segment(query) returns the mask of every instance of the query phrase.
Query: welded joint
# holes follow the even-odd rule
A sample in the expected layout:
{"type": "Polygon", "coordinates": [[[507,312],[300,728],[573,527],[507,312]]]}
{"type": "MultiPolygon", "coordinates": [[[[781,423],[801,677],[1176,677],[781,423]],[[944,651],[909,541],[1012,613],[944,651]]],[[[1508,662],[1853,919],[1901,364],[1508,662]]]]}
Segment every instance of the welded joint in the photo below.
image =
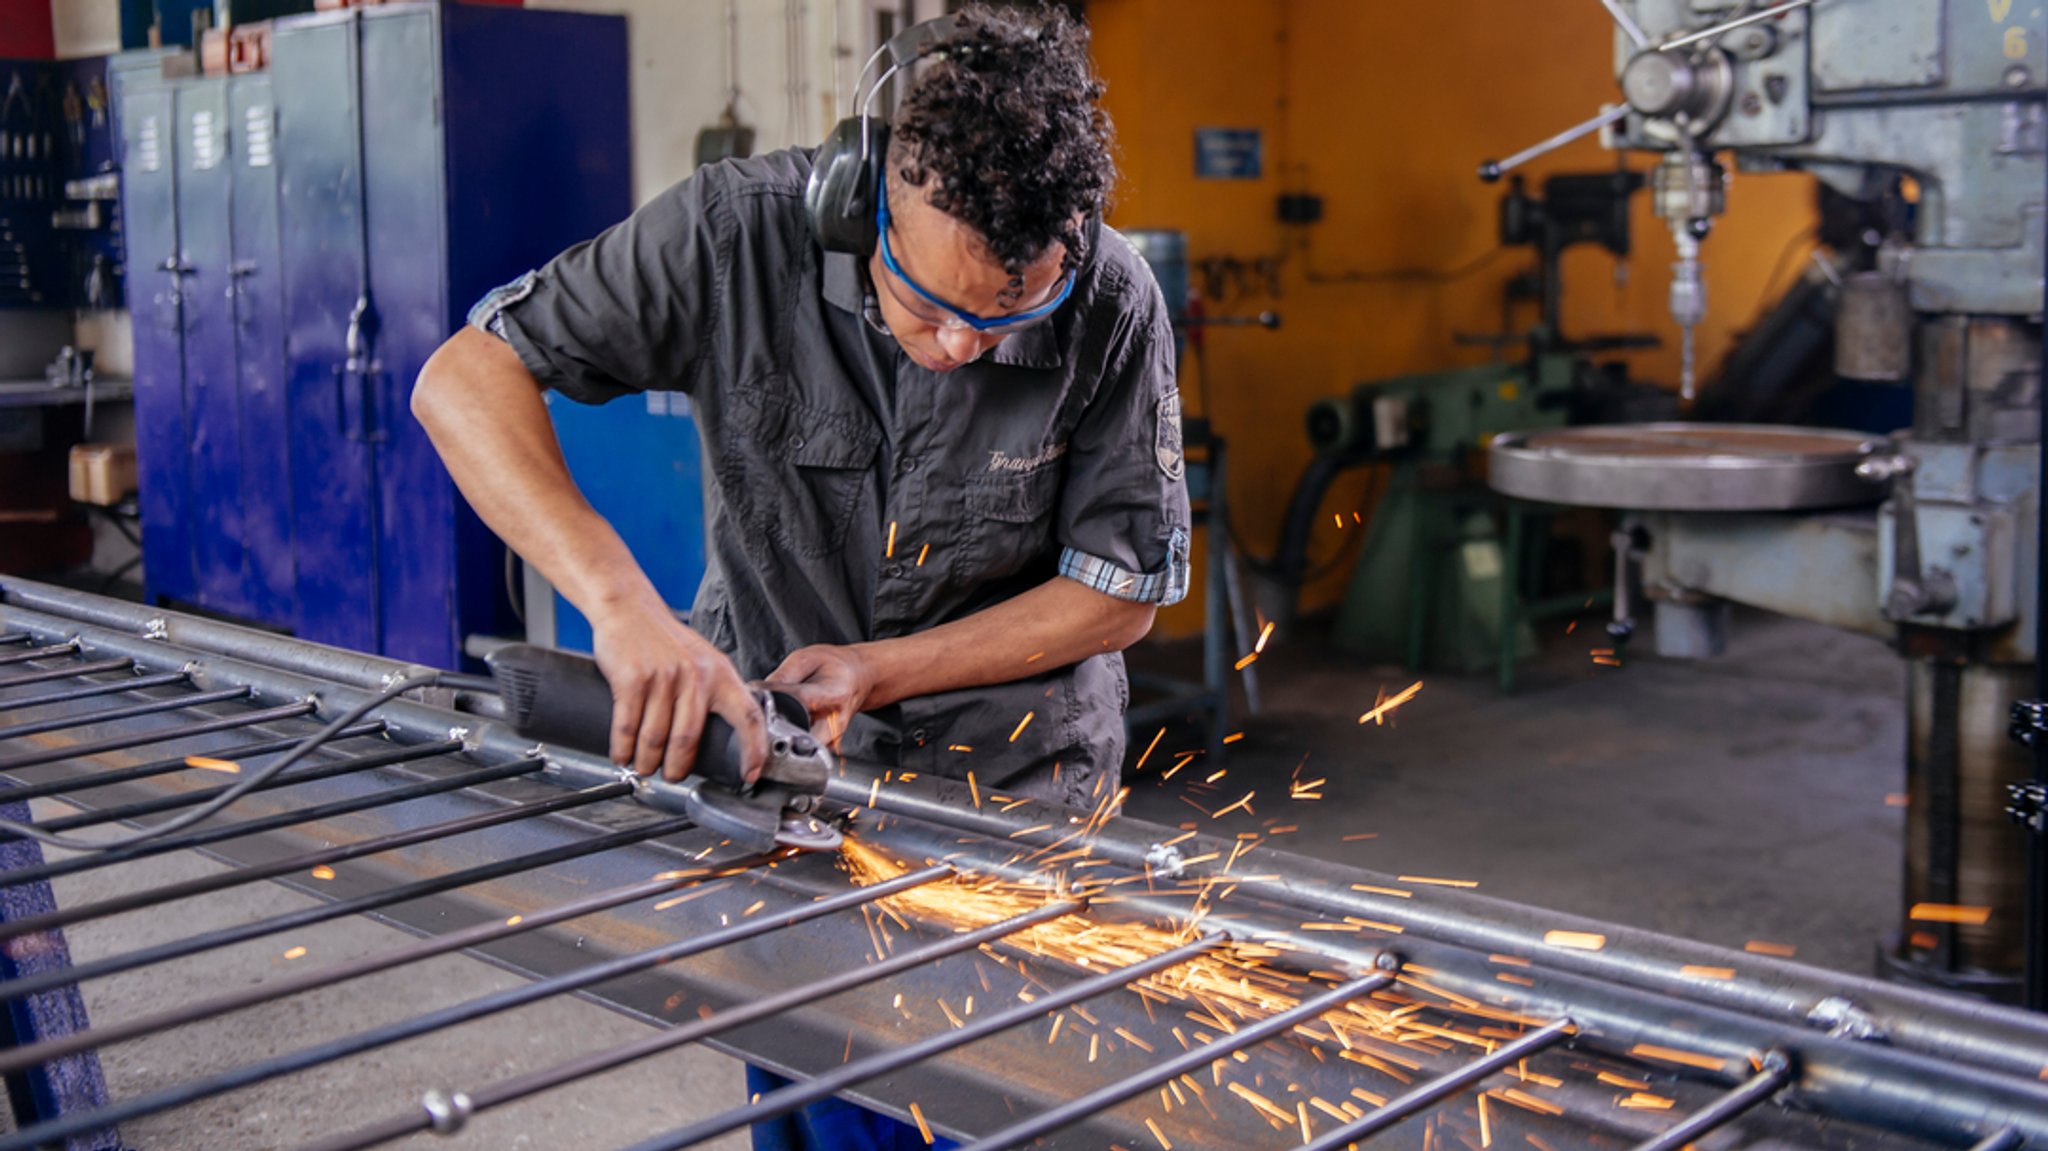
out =
{"type": "Polygon", "coordinates": [[[1374,967],[1379,971],[1392,974],[1399,974],[1404,964],[1404,959],[1398,952],[1388,949],[1379,951],[1374,959],[1374,967]]]}
{"type": "Polygon", "coordinates": [[[1755,1066],[1761,1075],[1770,1077],[1773,1081],[1782,1084],[1790,1079],[1795,1069],[1791,1055],[1782,1049],[1773,1048],[1754,1058],[1755,1066]]]}
{"type": "Polygon", "coordinates": [[[169,641],[169,617],[157,616],[145,620],[141,633],[142,639],[154,641],[169,641]]]}
{"type": "Polygon", "coordinates": [[[1153,843],[1144,855],[1144,863],[1151,871],[1170,879],[1176,879],[1181,877],[1185,870],[1184,857],[1177,847],[1161,843],[1153,843]]]}
{"type": "Polygon", "coordinates": [[[455,725],[448,728],[446,737],[449,741],[460,743],[466,752],[476,752],[482,745],[481,737],[474,732],[469,726],[455,725]]]}
{"type": "Polygon", "coordinates": [[[467,1094],[458,1091],[452,1092],[435,1089],[427,1092],[422,1096],[421,1104],[429,1118],[432,1131],[440,1135],[452,1135],[461,1131],[474,1111],[473,1102],[467,1094]]]}
{"type": "Polygon", "coordinates": [[[1806,1021],[1810,1026],[1826,1030],[1830,1037],[1855,1040],[1883,1042],[1889,1038],[1889,1030],[1876,1016],[1846,997],[1832,996],[1818,1002],[1807,1014],[1806,1021]]]}

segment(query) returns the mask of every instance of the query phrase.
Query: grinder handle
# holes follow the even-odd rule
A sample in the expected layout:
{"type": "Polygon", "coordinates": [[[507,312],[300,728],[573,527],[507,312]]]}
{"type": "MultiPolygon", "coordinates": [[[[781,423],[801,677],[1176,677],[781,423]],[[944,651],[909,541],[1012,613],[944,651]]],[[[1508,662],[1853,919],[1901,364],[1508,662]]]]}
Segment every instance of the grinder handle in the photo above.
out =
{"type": "MultiPolygon", "coordinates": [[[[484,658],[501,692],[511,724],[521,736],[602,756],[608,755],[614,696],[595,660],[572,653],[525,644],[509,644],[494,650],[484,658]]],[[[737,792],[745,789],[737,730],[717,714],[707,714],[692,771],[703,779],[737,792]]]]}

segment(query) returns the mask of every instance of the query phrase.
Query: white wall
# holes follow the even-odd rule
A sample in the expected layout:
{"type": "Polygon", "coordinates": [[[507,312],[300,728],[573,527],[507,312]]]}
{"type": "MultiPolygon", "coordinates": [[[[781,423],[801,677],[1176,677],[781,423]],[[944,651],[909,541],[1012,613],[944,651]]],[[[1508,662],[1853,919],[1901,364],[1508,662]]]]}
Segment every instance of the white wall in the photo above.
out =
{"type": "MultiPolygon", "coordinates": [[[[726,54],[728,0],[528,0],[528,6],[623,14],[628,18],[636,201],[643,202],[691,173],[697,131],[716,122],[727,104],[726,54]]],[[[729,0],[738,20],[737,82],[741,93],[741,119],[756,128],[755,151],[820,142],[848,105],[855,77],[870,50],[873,0],[729,0]]]]}

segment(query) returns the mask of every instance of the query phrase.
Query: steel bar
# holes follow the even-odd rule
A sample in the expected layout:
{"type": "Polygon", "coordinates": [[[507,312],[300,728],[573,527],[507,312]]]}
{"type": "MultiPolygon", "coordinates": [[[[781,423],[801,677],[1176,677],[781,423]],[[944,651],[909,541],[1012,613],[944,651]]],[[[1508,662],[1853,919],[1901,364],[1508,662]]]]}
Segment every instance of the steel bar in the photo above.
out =
{"type": "MultiPolygon", "coordinates": [[[[285,875],[319,866],[444,838],[529,817],[543,815],[626,794],[631,786],[622,782],[573,792],[535,803],[504,808],[384,835],[250,867],[126,894],[0,924],[0,940],[53,929],[285,875]]],[[[536,759],[527,761],[538,766],[544,762],[536,759]]]]}
{"type": "Polygon", "coordinates": [[[79,643],[74,640],[59,644],[51,645],[15,652],[0,654],[0,665],[8,665],[36,660],[76,654],[80,649],[79,643]]]}
{"type": "Polygon", "coordinates": [[[0,679],[0,691],[18,687],[112,671],[128,670],[136,665],[133,659],[125,657],[118,657],[80,664],[65,668],[46,669],[0,679]]]}
{"type": "Polygon", "coordinates": [[[1566,1039],[1572,1033],[1573,1023],[1571,1019],[1559,1019],[1522,1037],[1471,1063],[1409,1091],[1353,1122],[1324,1134],[1305,1146],[1304,1151],[1330,1151],[1387,1129],[1484,1079],[1500,1070],[1566,1039]]]}
{"type": "Polygon", "coordinates": [[[674,818],[485,864],[342,900],[181,939],[87,963],[0,983],[0,1000],[12,1000],[53,987],[127,971],[301,927],[337,919],[594,854],[689,829],[695,825],[687,816],[674,818]]]}
{"type": "MultiPolygon", "coordinates": [[[[1083,903],[1060,900],[979,928],[949,935],[937,942],[807,984],[785,990],[676,1027],[658,1031],[633,1042],[499,1082],[465,1094],[471,1114],[537,1094],[667,1050],[722,1033],[980,946],[1045,922],[1085,909],[1083,903]]],[[[314,1145],[301,1151],[340,1151],[344,1148],[363,1148],[433,1127],[433,1118],[423,1108],[314,1145]]],[[[0,1151],[10,1151],[3,1142],[0,1151]]]]}
{"type": "Polygon", "coordinates": [[[750,922],[499,992],[292,1053],[33,1127],[0,1141],[0,1151],[24,1151],[75,1134],[118,1123],[303,1070],[627,974],[748,939],[863,904],[953,874],[952,869],[936,865],[883,884],[853,890],[750,922]]]}
{"type": "MultiPolygon", "coordinates": [[[[0,800],[19,801],[73,793],[189,769],[186,756],[176,756],[131,767],[77,774],[43,783],[0,789],[0,800]]],[[[304,737],[292,737],[207,750],[205,756],[239,762],[247,759],[289,750],[301,743],[304,737]]],[[[342,730],[327,742],[329,748],[344,740],[383,733],[384,725],[377,721],[368,721],[342,730]]]]}
{"type": "Polygon", "coordinates": [[[311,701],[302,701],[184,726],[172,731],[158,730],[131,733],[0,759],[0,773],[70,759],[87,757],[177,739],[232,730],[272,721],[299,717],[314,712],[318,705],[311,701]]]}
{"type": "Polygon", "coordinates": [[[1193,1048],[1131,1076],[964,1145],[961,1151],[1002,1151],[1032,1141],[1065,1126],[1077,1123],[1136,1095],[1258,1043],[1277,1036],[1393,983],[1395,976],[1383,970],[1347,982],[1291,1008],[1244,1027],[1210,1043],[1193,1048]]]}
{"type": "MultiPolygon", "coordinates": [[[[251,789],[250,794],[275,790],[386,766],[461,748],[458,741],[444,741],[438,744],[397,744],[390,750],[357,757],[334,760],[297,771],[281,773],[251,789]],[[437,750],[425,751],[428,746],[437,750]]],[[[222,795],[236,785],[229,784],[214,787],[198,788],[169,795],[52,818],[35,824],[38,829],[48,831],[67,831],[115,822],[132,821],[139,817],[200,805],[222,795]]],[[[0,830],[0,842],[19,837],[0,830]]]]}
{"type": "Polygon", "coordinates": [[[121,720],[204,705],[249,698],[251,692],[246,686],[193,693],[104,710],[77,712],[0,728],[0,741],[100,723],[121,720]]]}
{"type": "Polygon", "coordinates": [[[169,672],[154,675],[136,676],[109,682],[90,684],[84,687],[17,699],[0,699],[0,706],[12,711],[71,702],[88,698],[183,683],[189,680],[189,674],[182,672],[169,672]]]}
{"type": "Polygon", "coordinates": [[[884,1075],[1000,1032],[1044,1017],[1049,1013],[1122,988],[1138,980],[1195,958],[1229,941],[1227,934],[1215,933],[1140,962],[1079,981],[1025,1005],[972,1021],[966,1026],[857,1061],[757,1098],[752,1103],[634,1145],[626,1151],[663,1151],[690,1146],[742,1127],[771,1119],[833,1095],[856,1084],[884,1075]]]}
{"type": "Polygon", "coordinates": [[[774,856],[756,856],[698,874],[668,872],[654,879],[610,890],[546,910],[488,922],[427,938],[399,949],[258,984],[225,995],[0,1052],[0,1075],[9,1074],[58,1058],[160,1032],[465,949],[473,948],[687,887],[721,879],[770,861],[774,856]]]}
{"type": "Polygon", "coordinates": [[[1679,1151],[1695,1140],[1715,1130],[1768,1099],[1784,1088],[1791,1078],[1791,1061],[1782,1051],[1767,1052],[1756,1074],[1733,1091],[1689,1116],[1668,1130],[1637,1145],[1634,1151],[1679,1151]]]}
{"type": "Polygon", "coordinates": [[[31,637],[26,632],[10,632],[8,633],[0,633],[0,644],[11,644],[28,641],[31,637]]]}
{"type": "Polygon", "coordinates": [[[530,774],[545,768],[542,761],[520,760],[461,774],[229,824],[156,839],[127,848],[64,859],[0,873],[0,887],[43,880],[302,824],[384,807],[408,801],[530,774]]]}
{"type": "MultiPolygon", "coordinates": [[[[1957,996],[1896,984],[1849,977],[1754,953],[1734,951],[1462,891],[1421,888],[1400,899],[1355,886],[1365,879],[1386,888],[1408,888],[1395,879],[1264,846],[1246,849],[1235,841],[1206,835],[1188,839],[1168,829],[1133,819],[1116,819],[1088,840],[1095,856],[1132,872],[1158,871],[1147,855],[1169,839],[1187,859],[1215,854],[1215,861],[1188,865],[1176,876],[1185,884],[1207,879],[1235,883],[1244,894],[1297,908],[1313,918],[1352,916],[1400,925],[1406,933],[1476,953],[1541,957],[1545,969],[1585,976],[1591,985],[1637,989],[1810,1033],[1807,1016],[1815,1003],[1846,995],[1886,1026],[1888,1047],[2002,1072],[2038,1085],[2038,1052],[2048,1045],[2048,1017],[1996,1009],[1957,996]],[[1546,945],[1552,930],[1600,934],[1607,945],[1597,952],[1546,945]],[[1687,966],[1734,969],[1735,980],[1703,980],[1685,975],[1687,966]],[[1234,855],[1236,865],[1225,873],[1222,862],[1234,855]]],[[[828,783],[828,798],[852,806],[873,806],[877,813],[905,816],[963,833],[974,832],[1020,847],[1042,847],[1058,833],[1010,838],[1015,825],[1062,821],[1064,812],[1035,803],[1004,812],[975,809],[965,783],[927,778],[873,788],[877,776],[851,767],[828,783]]]]}
{"type": "Polygon", "coordinates": [[[2005,1128],[1987,1137],[1972,1145],[1969,1151],[2018,1151],[2025,1143],[2020,1133],[2011,1128],[2005,1128]]]}

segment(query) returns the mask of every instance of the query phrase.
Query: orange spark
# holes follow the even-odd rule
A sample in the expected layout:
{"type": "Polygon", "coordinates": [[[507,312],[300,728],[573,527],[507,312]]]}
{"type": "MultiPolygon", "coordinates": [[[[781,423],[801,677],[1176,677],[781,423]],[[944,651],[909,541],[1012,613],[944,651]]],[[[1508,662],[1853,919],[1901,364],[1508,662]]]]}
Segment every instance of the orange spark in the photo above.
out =
{"type": "Polygon", "coordinates": [[[1796,947],[1792,945],[1761,940],[1750,940],[1745,945],[1745,950],[1752,953],[1785,958],[1795,957],[1797,951],[1796,947]]]}
{"type": "Polygon", "coordinates": [[[241,770],[240,766],[234,762],[202,756],[190,756],[185,758],[184,763],[187,767],[229,774],[239,774],[241,770]]]}
{"type": "Polygon", "coordinates": [[[1983,925],[1990,918],[1992,911],[1991,907],[1925,903],[1912,905],[1907,918],[1920,922],[1946,923],[1975,926],[1983,925]]]}
{"type": "Polygon", "coordinates": [[[311,869],[310,874],[314,879],[323,880],[333,880],[336,876],[336,872],[330,867],[326,865],[318,865],[311,869]]]}
{"type": "Polygon", "coordinates": [[[1035,711],[1028,711],[1008,739],[1014,744],[1035,716],[1035,711]]]}
{"type": "Polygon", "coordinates": [[[1417,682],[1393,697],[1378,701],[1373,709],[1360,716],[1358,724],[1375,723],[1383,726],[1385,716],[1415,697],[1423,686],[1421,680],[1417,682]]]}
{"type": "Polygon", "coordinates": [[[893,558],[898,526],[896,521],[891,521],[889,526],[885,551],[885,558],[893,558]]]}

